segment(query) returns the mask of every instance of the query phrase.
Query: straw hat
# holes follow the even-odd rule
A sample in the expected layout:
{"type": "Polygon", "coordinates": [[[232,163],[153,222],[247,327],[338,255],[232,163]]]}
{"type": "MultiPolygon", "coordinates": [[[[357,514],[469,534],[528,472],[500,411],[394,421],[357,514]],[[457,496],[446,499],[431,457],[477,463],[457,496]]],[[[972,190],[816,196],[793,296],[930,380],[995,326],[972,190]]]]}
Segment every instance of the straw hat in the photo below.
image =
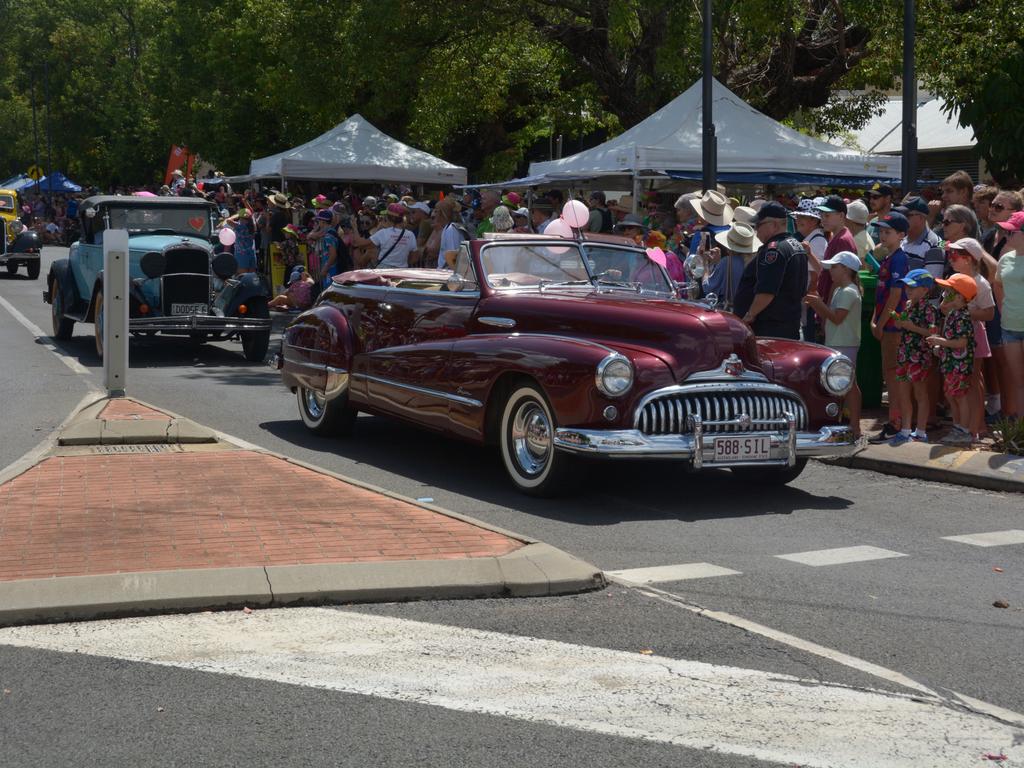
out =
{"type": "Polygon", "coordinates": [[[734,221],[728,230],[717,233],[714,238],[720,245],[734,253],[751,254],[757,252],[763,243],[755,236],[754,229],[748,224],[738,221],[734,221]]]}
{"type": "Polygon", "coordinates": [[[727,197],[719,191],[709,190],[699,200],[695,199],[689,201],[689,205],[693,208],[697,215],[709,224],[717,226],[725,226],[731,223],[733,216],[733,208],[729,205],[727,197]]]}
{"type": "Polygon", "coordinates": [[[753,225],[757,214],[757,212],[754,208],[746,206],[739,206],[734,209],[733,221],[739,222],[750,225],[753,225]]]}

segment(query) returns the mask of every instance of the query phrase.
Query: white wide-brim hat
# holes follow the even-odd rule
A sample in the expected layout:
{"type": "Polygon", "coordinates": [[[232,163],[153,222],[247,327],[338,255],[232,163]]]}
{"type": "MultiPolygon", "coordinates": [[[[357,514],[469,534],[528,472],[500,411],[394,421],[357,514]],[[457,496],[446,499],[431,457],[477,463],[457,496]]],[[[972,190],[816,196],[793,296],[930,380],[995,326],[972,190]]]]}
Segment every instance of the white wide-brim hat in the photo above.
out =
{"type": "Polygon", "coordinates": [[[734,212],[725,195],[715,190],[709,190],[699,199],[693,199],[688,202],[697,215],[709,224],[719,226],[728,226],[732,221],[734,212]]]}
{"type": "Polygon", "coordinates": [[[732,252],[737,253],[749,254],[756,253],[763,244],[756,236],[753,227],[745,223],[734,221],[729,229],[716,234],[715,239],[720,245],[732,252]]]}

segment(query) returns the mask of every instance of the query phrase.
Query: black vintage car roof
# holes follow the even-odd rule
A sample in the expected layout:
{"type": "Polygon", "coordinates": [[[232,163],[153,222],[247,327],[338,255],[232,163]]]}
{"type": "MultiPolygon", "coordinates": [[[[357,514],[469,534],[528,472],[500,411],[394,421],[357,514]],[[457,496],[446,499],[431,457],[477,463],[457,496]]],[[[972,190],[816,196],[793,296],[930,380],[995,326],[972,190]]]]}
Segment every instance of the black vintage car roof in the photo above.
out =
{"type": "Polygon", "coordinates": [[[82,208],[94,208],[103,205],[113,205],[119,207],[182,207],[201,209],[207,209],[214,207],[213,203],[201,198],[180,197],[176,196],[150,197],[111,195],[99,195],[90,197],[83,201],[82,208]]]}

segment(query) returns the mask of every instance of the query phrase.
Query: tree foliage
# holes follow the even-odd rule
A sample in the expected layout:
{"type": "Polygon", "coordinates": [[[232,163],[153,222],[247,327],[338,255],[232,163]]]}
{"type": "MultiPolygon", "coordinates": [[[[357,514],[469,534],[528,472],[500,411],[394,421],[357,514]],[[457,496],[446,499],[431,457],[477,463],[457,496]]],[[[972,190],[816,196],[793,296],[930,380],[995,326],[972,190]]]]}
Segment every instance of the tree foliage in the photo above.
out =
{"type": "MultiPolygon", "coordinates": [[[[502,179],[525,169],[526,161],[547,158],[557,136],[564,136],[566,152],[637,123],[700,78],[701,20],[698,0],[523,0],[489,3],[454,0],[434,5],[407,0],[289,0],[285,3],[239,0],[0,0],[0,133],[11,138],[0,146],[0,173],[20,170],[33,161],[32,85],[43,139],[43,82],[47,80],[55,164],[74,177],[101,184],[150,182],[160,178],[170,144],[185,144],[227,172],[244,172],[250,159],[307,141],[357,111],[389,134],[469,167],[480,180],[502,179]]],[[[902,7],[891,0],[714,0],[715,76],[761,111],[817,134],[853,128],[867,120],[899,77],[902,7]],[[843,91],[876,89],[852,101],[843,91]]],[[[992,48],[973,38],[999,31],[990,18],[993,3],[1015,12],[1011,0],[954,2],[961,34],[941,36],[949,2],[921,0],[921,71],[936,89],[962,107],[984,90],[985,65],[965,61],[992,48]]]]}

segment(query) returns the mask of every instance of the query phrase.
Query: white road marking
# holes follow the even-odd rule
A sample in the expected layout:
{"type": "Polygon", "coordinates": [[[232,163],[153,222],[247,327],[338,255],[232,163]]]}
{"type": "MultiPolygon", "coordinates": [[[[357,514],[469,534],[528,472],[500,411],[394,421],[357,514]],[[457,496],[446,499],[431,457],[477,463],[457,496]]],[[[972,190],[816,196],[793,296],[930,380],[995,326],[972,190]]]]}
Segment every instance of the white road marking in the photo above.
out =
{"type": "Polygon", "coordinates": [[[4,298],[0,296],[0,303],[14,318],[18,322],[30,332],[42,346],[46,347],[54,354],[73,372],[79,375],[89,375],[90,371],[71,356],[67,355],[54,344],[50,334],[46,333],[31,321],[4,298]]]}
{"type": "Polygon", "coordinates": [[[606,574],[621,580],[636,584],[644,584],[676,581],[733,575],[739,575],[741,572],[707,563],[689,563],[686,564],[646,567],[625,570],[607,571],[606,574]]]}
{"type": "Polygon", "coordinates": [[[989,547],[1024,543],[1024,530],[1012,529],[1010,530],[941,537],[945,540],[982,547],[989,547]]]}
{"type": "Polygon", "coordinates": [[[902,553],[866,545],[802,552],[775,556],[778,558],[814,567],[817,567],[868,561],[888,558],[907,557],[902,553]]]}
{"type": "Polygon", "coordinates": [[[985,752],[1003,752],[1009,760],[1024,759],[1024,746],[1019,730],[988,718],[943,705],[935,700],[827,684],[789,676],[655,656],[322,608],[203,614],[0,629],[0,643],[101,656],[380,697],[736,755],[823,768],[919,768],[923,760],[932,767],[972,765],[985,752]]]}

